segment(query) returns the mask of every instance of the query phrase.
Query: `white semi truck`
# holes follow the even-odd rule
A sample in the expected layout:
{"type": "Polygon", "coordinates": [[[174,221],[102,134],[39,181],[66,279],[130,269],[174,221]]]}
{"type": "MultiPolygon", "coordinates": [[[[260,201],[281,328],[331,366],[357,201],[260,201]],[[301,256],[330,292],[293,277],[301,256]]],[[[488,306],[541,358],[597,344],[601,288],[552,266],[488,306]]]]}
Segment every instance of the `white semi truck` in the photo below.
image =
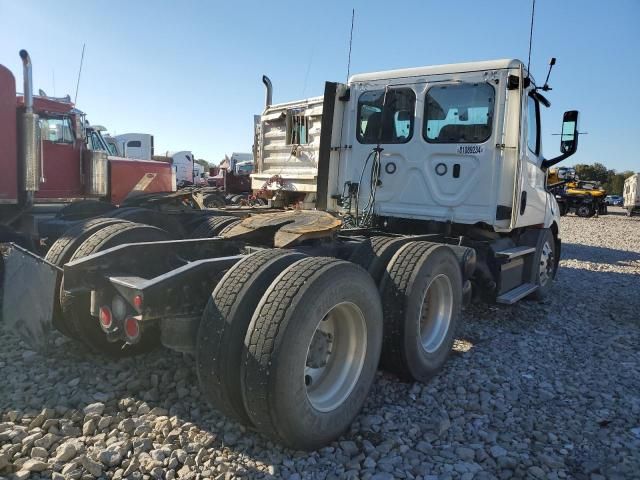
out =
{"type": "Polygon", "coordinates": [[[406,69],[354,75],[346,84],[327,82],[322,98],[272,106],[269,81],[265,111],[258,123],[257,168],[253,176],[255,191],[278,183],[270,194],[300,197],[305,209],[268,210],[241,220],[218,216],[212,238],[172,240],[158,229],[126,236],[127,226],[116,224],[99,229],[89,237],[67,235],[67,248],[76,251],[63,267],[63,293],[56,297],[56,284],[42,280],[59,274],[55,267],[13,246],[4,260],[12,281],[5,281],[5,313],[33,344],[43,343],[51,324],[51,297],[58,308],[58,325],[93,350],[119,356],[139,353],[159,345],[195,355],[200,388],[213,407],[294,450],[324,447],[346,430],[361,409],[379,365],[404,380],[426,382],[439,372],[450,353],[461,319],[461,307],[474,297],[508,305],[526,297],[542,298],[550,294],[560,257],[559,207],[545,186],[546,170],[577,151],[578,111],[564,112],[560,155],[550,159],[543,155],[540,132],[541,110],[550,105],[542,93],[549,86],[537,86],[522,62],[512,59],[406,69]],[[17,298],[37,299],[24,306],[17,298]]]}
{"type": "Polygon", "coordinates": [[[154,155],[154,135],[143,133],[125,133],[114,137],[118,143],[119,149],[125,157],[146,160],[151,160],[154,155]]]}

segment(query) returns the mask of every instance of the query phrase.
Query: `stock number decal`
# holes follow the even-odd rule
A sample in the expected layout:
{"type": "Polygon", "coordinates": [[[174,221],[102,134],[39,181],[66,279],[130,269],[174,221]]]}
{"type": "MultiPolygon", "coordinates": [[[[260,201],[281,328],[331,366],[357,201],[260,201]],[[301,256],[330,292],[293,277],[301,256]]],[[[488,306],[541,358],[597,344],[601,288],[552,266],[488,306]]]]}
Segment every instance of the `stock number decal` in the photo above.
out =
{"type": "Polygon", "coordinates": [[[457,153],[460,154],[479,154],[483,153],[484,149],[482,145],[459,145],[457,148],[457,153]]]}

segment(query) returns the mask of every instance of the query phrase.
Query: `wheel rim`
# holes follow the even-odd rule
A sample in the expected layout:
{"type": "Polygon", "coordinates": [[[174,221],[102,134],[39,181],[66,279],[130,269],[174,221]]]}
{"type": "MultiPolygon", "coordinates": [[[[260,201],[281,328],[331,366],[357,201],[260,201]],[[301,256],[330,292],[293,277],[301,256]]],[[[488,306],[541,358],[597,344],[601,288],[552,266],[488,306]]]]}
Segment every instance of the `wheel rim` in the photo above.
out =
{"type": "Polygon", "coordinates": [[[448,333],[451,322],[453,311],[453,290],[449,277],[443,274],[439,274],[432,279],[426,289],[423,297],[419,320],[421,343],[423,350],[428,353],[434,353],[443,343],[448,333]]]}
{"type": "Polygon", "coordinates": [[[331,308],[317,325],[308,347],[304,373],[307,397],[312,406],[319,411],[326,412],[334,410],[340,406],[348,397],[356,385],[363,367],[367,349],[367,329],[363,313],[356,305],[350,302],[342,302],[331,308]]]}
{"type": "Polygon", "coordinates": [[[554,266],[554,262],[553,251],[548,241],[546,241],[542,249],[540,260],[539,273],[539,284],[542,286],[546,285],[549,280],[551,279],[554,266]]]}

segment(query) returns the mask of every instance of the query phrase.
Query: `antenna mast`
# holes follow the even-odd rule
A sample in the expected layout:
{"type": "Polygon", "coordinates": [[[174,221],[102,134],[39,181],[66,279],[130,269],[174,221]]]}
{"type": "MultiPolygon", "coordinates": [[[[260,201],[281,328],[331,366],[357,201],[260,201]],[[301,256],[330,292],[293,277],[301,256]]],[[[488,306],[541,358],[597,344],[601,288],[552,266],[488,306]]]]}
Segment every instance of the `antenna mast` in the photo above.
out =
{"type": "Polygon", "coordinates": [[[532,45],[532,39],[534,23],[535,7],[536,0],[532,0],[531,22],[530,28],[529,47],[528,57],[527,70],[527,75],[529,78],[530,74],[530,64],[532,45]]]}
{"type": "Polygon", "coordinates": [[[350,72],[350,66],[351,60],[352,46],[353,30],[354,26],[355,10],[353,7],[352,11],[351,28],[350,32],[349,47],[348,61],[347,74],[347,83],[349,78],[350,72]]]}
{"type": "Polygon", "coordinates": [[[77,102],[77,98],[82,68],[85,50],[85,45],[87,44],[83,44],[81,59],[78,76],[77,81],[76,90],[74,100],[74,104],[78,103],[77,102]]]}

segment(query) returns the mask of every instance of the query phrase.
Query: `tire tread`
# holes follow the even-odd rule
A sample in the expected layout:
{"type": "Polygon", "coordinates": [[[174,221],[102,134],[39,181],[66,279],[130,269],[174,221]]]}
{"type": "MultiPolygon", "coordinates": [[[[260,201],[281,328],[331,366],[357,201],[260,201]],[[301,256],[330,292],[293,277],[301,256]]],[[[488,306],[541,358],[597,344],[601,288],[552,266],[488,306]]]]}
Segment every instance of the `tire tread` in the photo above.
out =
{"type": "Polygon", "coordinates": [[[244,370],[243,387],[246,408],[254,424],[265,434],[284,442],[271,415],[267,395],[267,389],[270,372],[271,359],[276,346],[276,339],[281,328],[286,327],[286,314],[294,299],[303,287],[324,269],[342,261],[326,257],[310,257],[297,262],[286,270],[272,285],[263,298],[252,320],[252,325],[247,334],[245,342],[247,348],[243,358],[244,370]],[[254,362],[249,362],[250,357],[254,362]]]}
{"type": "Polygon", "coordinates": [[[233,378],[224,378],[237,373],[239,382],[240,372],[231,372],[228,367],[224,368],[225,359],[220,359],[220,354],[223,350],[223,344],[234,312],[237,308],[238,303],[243,301],[240,295],[246,295],[245,286],[268,265],[274,260],[289,255],[294,259],[299,259],[299,255],[291,251],[282,249],[266,249],[252,254],[235,264],[225,275],[213,292],[211,297],[204,310],[198,336],[198,375],[201,387],[207,398],[214,407],[229,417],[234,418],[250,426],[251,422],[243,405],[236,405],[227,389],[226,382],[237,380],[233,378]],[[214,355],[212,364],[200,357],[214,355]],[[200,353],[202,348],[208,351],[200,353]],[[209,370],[213,370],[213,374],[209,374],[209,370]]]}

